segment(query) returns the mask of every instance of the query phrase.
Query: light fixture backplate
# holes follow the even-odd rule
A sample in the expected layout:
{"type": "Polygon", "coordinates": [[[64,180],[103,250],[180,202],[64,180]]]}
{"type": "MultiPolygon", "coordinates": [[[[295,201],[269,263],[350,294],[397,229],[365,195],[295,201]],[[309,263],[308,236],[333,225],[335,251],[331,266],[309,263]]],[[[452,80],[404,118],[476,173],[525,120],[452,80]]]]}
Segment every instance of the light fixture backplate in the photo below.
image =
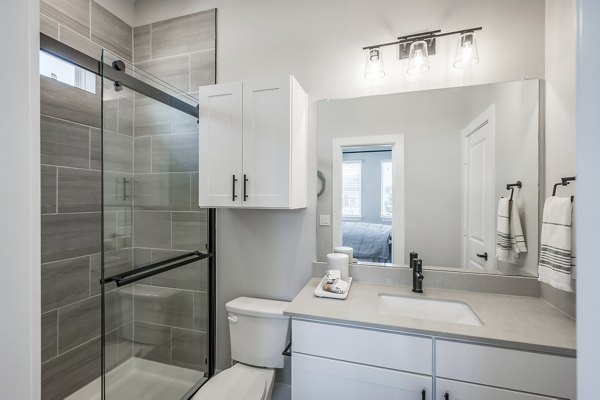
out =
{"type": "Polygon", "coordinates": [[[424,40],[427,44],[428,55],[430,56],[436,54],[436,45],[437,41],[436,38],[420,38],[415,40],[404,43],[399,44],[399,59],[405,59],[409,58],[410,47],[413,42],[424,40]]]}

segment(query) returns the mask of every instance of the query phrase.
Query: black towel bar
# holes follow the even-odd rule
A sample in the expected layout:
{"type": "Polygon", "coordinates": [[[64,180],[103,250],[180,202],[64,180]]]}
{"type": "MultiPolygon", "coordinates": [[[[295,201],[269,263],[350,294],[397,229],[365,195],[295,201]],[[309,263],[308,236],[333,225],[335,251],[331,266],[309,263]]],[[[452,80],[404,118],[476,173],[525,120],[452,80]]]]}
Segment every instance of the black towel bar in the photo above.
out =
{"type": "Polygon", "coordinates": [[[170,270],[175,269],[188,264],[211,257],[213,254],[205,254],[195,250],[194,252],[188,253],[178,256],[157,262],[138,268],[118,274],[105,278],[99,282],[103,284],[115,282],[118,287],[138,281],[170,270]]]}

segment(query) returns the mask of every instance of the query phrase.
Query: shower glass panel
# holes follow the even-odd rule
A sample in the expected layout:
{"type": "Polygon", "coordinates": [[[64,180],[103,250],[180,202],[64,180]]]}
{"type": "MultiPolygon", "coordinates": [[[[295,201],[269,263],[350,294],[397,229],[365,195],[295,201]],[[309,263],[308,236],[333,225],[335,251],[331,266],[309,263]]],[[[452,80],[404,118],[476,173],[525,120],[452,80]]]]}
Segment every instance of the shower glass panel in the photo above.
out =
{"type": "Polygon", "coordinates": [[[103,215],[102,287],[103,307],[103,398],[107,400],[152,399],[186,399],[208,378],[210,362],[210,284],[209,231],[210,211],[197,207],[198,153],[197,118],[179,109],[194,110],[198,103],[194,99],[106,51],[103,55],[102,109],[103,215]],[[126,77],[135,77],[137,84],[128,81],[126,77]]]}

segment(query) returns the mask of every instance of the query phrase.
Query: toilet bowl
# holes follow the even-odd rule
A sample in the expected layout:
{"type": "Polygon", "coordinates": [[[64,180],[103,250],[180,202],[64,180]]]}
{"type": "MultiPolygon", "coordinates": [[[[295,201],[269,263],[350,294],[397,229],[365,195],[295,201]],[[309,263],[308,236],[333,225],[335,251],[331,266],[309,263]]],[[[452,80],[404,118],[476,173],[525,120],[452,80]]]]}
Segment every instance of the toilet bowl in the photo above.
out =
{"type": "Polygon", "coordinates": [[[213,377],[195,394],[192,400],[271,400],[276,368],[283,368],[284,359],[281,353],[285,347],[289,336],[289,317],[282,315],[289,303],[280,301],[242,297],[226,303],[230,330],[230,341],[232,357],[236,364],[213,377]]]}

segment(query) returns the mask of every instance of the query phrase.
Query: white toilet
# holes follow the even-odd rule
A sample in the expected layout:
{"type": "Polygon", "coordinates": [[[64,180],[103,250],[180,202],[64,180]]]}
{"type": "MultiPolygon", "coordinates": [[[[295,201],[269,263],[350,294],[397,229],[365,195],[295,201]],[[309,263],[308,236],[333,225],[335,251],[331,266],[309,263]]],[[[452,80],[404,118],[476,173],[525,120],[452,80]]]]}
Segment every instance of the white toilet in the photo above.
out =
{"type": "Polygon", "coordinates": [[[240,297],[227,303],[226,308],[229,314],[230,339],[232,359],[238,363],[212,378],[198,391],[192,400],[271,400],[275,372],[275,368],[284,368],[284,357],[282,353],[286,345],[289,334],[289,317],[282,315],[289,302],[244,297],[240,297]]]}

